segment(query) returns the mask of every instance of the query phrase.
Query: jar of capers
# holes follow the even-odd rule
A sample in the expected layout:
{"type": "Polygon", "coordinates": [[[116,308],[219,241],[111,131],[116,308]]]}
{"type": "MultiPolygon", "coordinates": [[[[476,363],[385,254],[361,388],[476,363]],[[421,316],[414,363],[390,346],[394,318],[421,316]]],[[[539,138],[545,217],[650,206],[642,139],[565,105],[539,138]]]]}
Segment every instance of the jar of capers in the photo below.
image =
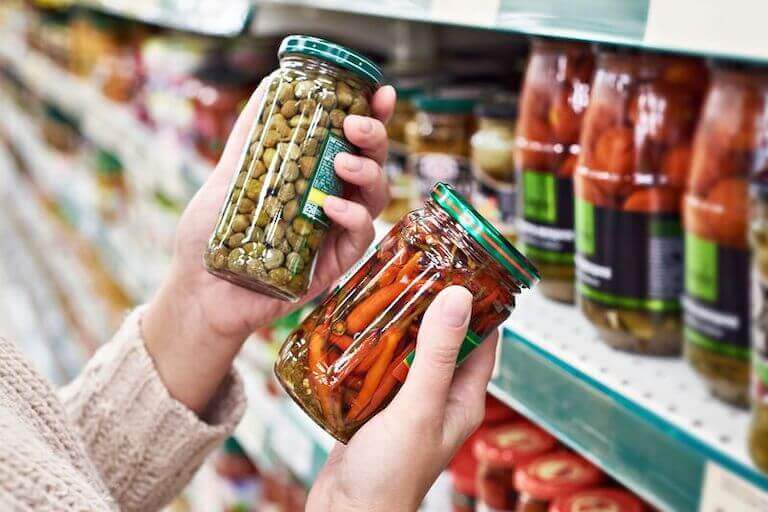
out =
{"type": "Polygon", "coordinates": [[[204,256],[205,267],[213,274],[250,289],[286,300],[297,301],[306,291],[311,279],[317,252],[329,227],[329,220],[322,209],[325,197],[342,193],[342,184],[334,173],[334,157],[341,152],[354,152],[355,148],[343,136],[343,122],[347,115],[370,115],[370,98],[381,79],[381,70],[363,55],[319,38],[295,35],[284,38],[279,50],[280,68],[265,78],[265,92],[218,221],[204,256]]]}

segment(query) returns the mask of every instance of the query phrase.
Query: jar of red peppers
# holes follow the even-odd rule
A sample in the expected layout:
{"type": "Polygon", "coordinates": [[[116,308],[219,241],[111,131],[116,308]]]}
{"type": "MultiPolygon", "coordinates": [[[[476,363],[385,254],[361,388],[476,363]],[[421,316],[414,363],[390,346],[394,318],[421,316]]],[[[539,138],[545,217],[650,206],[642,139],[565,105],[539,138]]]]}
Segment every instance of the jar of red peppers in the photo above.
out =
{"type": "Polygon", "coordinates": [[[544,279],[540,286],[541,292],[551,299],[568,302],[573,302],[574,255],[573,194],[572,177],[578,154],[582,117],[589,100],[589,90],[593,67],[593,59],[590,47],[583,44],[558,41],[535,40],[525,75],[520,101],[520,109],[517,129],[515,163],[519,191],[518,208],[518,236],[525,253],[541,269],[544,279]]]}
{"type": "Polygon", "coordinates": [[[585,489],[599,485],[605,478],[604,474],[596,467],[581,457],[573,453],[564,451],[540,456],[515,471],[515,486],[520,495],[516,512],[548,512],[551,503],[561,497],[585,489]]]}
{"type": "Polygon", "coordinates": [[[438,183],[422,209],[410,213],[394,226],[357,270],[340,287],[318,306],[282,346],[276,365],[277,376],[287,391],[314,420],[340,441],[347,442],[354,432],[393,398],[404,381],[413,357],[421,316],[439,291],[450,285],[464,285],[475,297],[467,336],[459,354],[459,363],[510,315],[519,291],[538,282],[538,271],[487,220],[483,218],[450,186],[438,183]]]}
{"type": "Polygon", "coordinates": [[[768,112],[768,74],[763,70],[721,64],[715,68],[694,141],[690,176],[684,202],[685,246],[685,296],[683,301],[685,350],[686,357],[696,371],[704,378],[715,395],[730,402],[744,406],[748,405],[750,341],[750,260],[747,232],[748,204],[748,178],[766,165],[768,145],[765,132],[759,130],[768,112]]]}
{"type": "Polygon", "coordinates": [[[582,129],[581,152],[575,178],[576,208],[577,281],[580,307],[608,344],[621,349],[659,355],[677,354],[681,348],[680,296],[683,290],[683,241],[680,217],[680,206],[688,169],[690,149],[708,71],[701,60],[606,50],[600,54],[593,84],[591,98],[582,129]]]}
{"type": "Polygon", "coordinates": [[[317,253],[331,222],[322,209],[326,196],[342,194],[342,184],[335,174],[334,159],[338,153],[356,151],[343,135],[343,123],[347,115],[370,115],[370,98],[381,79],[381,72],[375,64],[360,54],[325,40],[304,36],[289,36],[283,40],[279,52],[280,68],[264,79],[264,94],[216,226],[204,256],[205,267],[213,274],[237,284],[274,297],[295,301],[305,294],[311,280],[317,253]]]}
{"type": "Polygon", "coordinates": [[[647,510],[645,506],[641,500],[625,490],[606,487],[602,488],[579,491],[557,499],[550,508],[548,512],[643,512],[647,510]]]}
{"type": "Polygon", "coordinates": [[[527,421],[519,421],[487,431],[474,442],[474,453],[479,462],[477,477],[477,498],[479,510],[490,512],[514,512],[519,497],[514,487],[514,469],[532,460],[538,456],[553,450],[557,444],[557,439],[527,421]]]}

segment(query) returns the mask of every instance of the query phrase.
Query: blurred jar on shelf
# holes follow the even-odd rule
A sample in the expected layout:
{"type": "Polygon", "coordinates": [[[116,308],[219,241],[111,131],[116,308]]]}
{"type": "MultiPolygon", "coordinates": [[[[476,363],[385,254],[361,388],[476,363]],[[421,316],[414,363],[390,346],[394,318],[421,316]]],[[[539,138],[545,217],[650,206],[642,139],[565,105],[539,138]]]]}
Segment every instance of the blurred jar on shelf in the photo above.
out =
{"type": "Polygon", "coordinates": [[[471,194],[471,171],[469,159],[469,140],[474,128],[473,108],[475,104],[474,98],[446,97],[435,93],[415,98],[416,112],[413,119],[406,125],[406,141],[409,154],[408,161],[409,172],[413,174],[418,183],[419,192],[415,207],[428,198],[433,186],[439,182],[449,184],[465,197],[471,194]]]}
{"type": "Polygon", "coordinates": [[[242,447],[235,439],[230,437],[226,439],[221,450],[215,458],[214,463],[215,471],[222,481],[220,489],[222,512],[243,512],[261,510],[263,485],[259,471],[246,454],[242,447]]]}
{"type": "Polygon", "coordinates": [[[424,93],[424,79],[418,78],[401,78],[394,81],[397,94],[397,100],[394,112],[387,126],[387,132],[389,140],[388,155],[384,170],[388,178],[390,190],[390,202],[381,213],[382,220],[390,223],[394,223],[411,210],[417,202],[419,194],[418,184],[414,175],[410,172],[407,164],[408,160],[408,155],[406,135],[406,126],[414,118],[416,110],[413,104],[413,100],[424,93]]]}
{"type": "Polygon", "coordinates": [[[610,487],[603,487],[599,488],[579,491],[558,498],[550,507],[549,512],[645,512],[649,510],[639,498],[626,490],[610,487]]]}
{"type": "Polygon", "coordinates": [[[96,149],[94,153],[94,169],[96,174],[97,196],[97,205],[100,217],[106,222],[110,223],[123,218],[127,209],[127,188],[125,183],[123,166],[119,158],[111,152],[101,149],[96,149]]]}
{"type": "Polygon", "coordinates": [[[476,486],[478,509],[499,512],[514,512],[518,501],[518,494],[514,486],[514,478],[515,468],[523,465],[537,457],[555,449],[557,442],[555,438],[524,419],[489,430],[481,434],[474,442],[474,454],[479,463],[476,486]]]}
{"type": "Polygon", "coordinates": [[[71,56],[71,11],[64,9],[39,9],[33,12],[36,14],[30,17],[27,29],[27,42],[30,47],[45,55],[56,64],[65,69],[69,67],[71,56]]]}
{"type": "Polygon", "coordinates": [[[77,121],[52,104],[45,104],[43,108],[41,122],[41,131],[43,140],[51,147],[62,153],[69,155],[75,154],[81,148],[82,138],[79,126],[77,121]]]}
{"type": "Polygon", "coordinates": [[[516,470],[514,480],[519,497],[516,512],[551,512],[550,505],[558,499],[577,491],[593,488],[604,482],[605,476],[602,471],[581,457],[572,452],[560,451],[539,456],[516,470]]]}
{"type": "Polygon", "coordinates": [[[481,102],[475,108],[475,114],[478,121],[478,129],[470,139],[472,170],[474,178],[472,198],[473,205],[485,218],[489,219],[510,242],[516,242],[515,218],[517,205],[514,162],[515,126],[517,119],[517,98],[513,96],[497,96],[481,102]]]}
{"type": "Polygon", "coordinates": [[[680,214],[681,201],[689,166],[691,144],[706,83],[707,70],[701,60],[605,49],[600,53],[589,105],[582,130],[581,151],[575,177],[577,269],[578,297],[581,310],[597,328],[605,342],[615,348],[655,355],[671,355],[679,353],[682,346],[681,309],[679,298],[683,290],[683,241],[680,214]]]}
{"type": "Polygon", "coordinates": [[[519,195],[518,206],[518,237],[525,253],[542,271],[543,278],[540,289],[545,296],[558,301],[569,302],[574,301],[574,233],[572,176],[576,165],[583,116],[588,104],[593,67],[593,56],[589,45],[560,41],[534,40],[521,94],[515,157],[519,195]]]}
{"type": "Polygon", "coordinates": [[[743,406],[748,406],[750,333],[750,268],[747,232],[749,176],[765,167],[768,156],[768,133],[763,120],[768,114],[768,72],[753,67],[719,64],[713,71],[712,79],[694,141],[692,160],[684,204],[685,248],[685,296],[683,301],[685,352],[688,361],[707,383],[714,394],[722,399],[743,406]]]}

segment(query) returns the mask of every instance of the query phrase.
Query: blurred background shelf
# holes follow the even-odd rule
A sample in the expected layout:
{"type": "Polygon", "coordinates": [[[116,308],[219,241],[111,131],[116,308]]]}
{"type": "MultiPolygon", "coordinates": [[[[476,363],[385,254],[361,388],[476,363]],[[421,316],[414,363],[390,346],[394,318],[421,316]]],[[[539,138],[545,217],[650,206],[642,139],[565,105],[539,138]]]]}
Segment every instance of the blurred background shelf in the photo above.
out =
{"type": "Polygon", "coordinates": [[[768,477],[757,470],[748,457],[746,443],[750,415],[748,411],[729,406],[713,398],[683,360],[651,357],[622,353],[608,347],[598,337],[594,329],[575,307],[558,304],[533,293],[521,297],[516,310],[505,326],[501,355],[490,391],[500,399],[531,418],[633,490],[663,510],[685,511],[690,510],[768,510],[768,477]],[[722,495],[729,495],[731,508],[716,509],[712,500],[725,499],[722,495]],[[730,490],[719,480],[724,473],[730,480],[730,490]],[[751,503],[759,504],[758,508],[749,508],[751,503]]]}

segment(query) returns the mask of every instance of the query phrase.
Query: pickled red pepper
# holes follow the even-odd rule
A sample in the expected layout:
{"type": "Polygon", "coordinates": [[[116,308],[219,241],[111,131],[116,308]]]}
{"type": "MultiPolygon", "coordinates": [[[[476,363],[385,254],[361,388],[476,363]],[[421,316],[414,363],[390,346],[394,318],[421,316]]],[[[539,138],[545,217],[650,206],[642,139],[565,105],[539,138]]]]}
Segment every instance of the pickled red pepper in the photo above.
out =
{"type": "Polygon", "coordinates": [[[509,315],[514,305],[514,295],[538,281],[537,270],[450,187],[439,183],[424,209],[413,212],[400,221],[382,241],[370,257],[343,285],[312,313],[284,343],[276,367],[278,378],[289,393],[315,421],[341,441],[346,442],[358,428],[391,401],[404,381],[415,352],[420,323],[424,312],[440,290],[453,284],[467,287],[474,295],[473,311],[468,334],[460,354],[461,361],[509,315]],[[468,219],[470,224],[461,224],[461,219],[468,219]]]}

